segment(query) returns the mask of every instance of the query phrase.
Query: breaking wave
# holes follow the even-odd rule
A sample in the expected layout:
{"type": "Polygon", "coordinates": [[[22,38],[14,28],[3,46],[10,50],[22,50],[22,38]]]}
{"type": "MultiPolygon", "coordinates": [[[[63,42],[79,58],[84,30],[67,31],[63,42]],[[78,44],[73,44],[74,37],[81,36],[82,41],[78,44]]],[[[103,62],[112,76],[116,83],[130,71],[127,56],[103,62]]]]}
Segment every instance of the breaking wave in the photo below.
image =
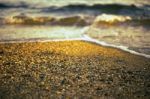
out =
{"type": "Polygon", "coordinates": [[[2,19],[1,22],[3,24],[13,24],[28,25],[41,25],[39,24],[44,25],[44,24],[47,25],[59,25],[68,26],[72,25],[83,26],[89,25],[89,23],[86,19],[86,18],[81,16],[77,16],[61,17],[49,17],[51,16],[45,17],[31,17],[24,15],[18,15],[20,16],[15,16],[8,18],[2,19]]]}
{"type": "Polygon", "coordinates": [[[30,25],[54,25],[81,26],[86,26],[97,23],[102,24],[113,24],[111,25],[118,23],[125,23],[130,22],[128,23],[148,24],[150,19],[150,10],[148,5],[139,6],[135,5],[112,4],[95,4],[91,5],[81,4],[77,4],[73,5],[73,4],[57,7],[59,6],[40,7],[42,8],[31,7],[28,5],[24,3],[20,5],[12,5],[8,4],[0,3],[0,11],[3,12],[2,15],[0,15],[5,17],[0,17],[0,24],[11,24],[30,25]],[[40,14],[36,16],[31,15],[34,14],[40,14]],[[17,12],[17,16],[13,14],[17,12]],[[11,11],[8,10],[10,9],[15,9],[11,11]],[[12,16],[7,16],[8,14],[12,16]],[[3,15],[4,12],[6,15],[3,15]],[[46,14],[45,16],[43,15],[46,14]]]}
{"type": "Polygon", "coordinates": [[[103,25],[112,25],[110,26],[116,25],[121,23],[124,24],[141,25],[150,25],[150,18],[133,18],[129,16],[116,15],[102,14],[95,17],[91,17],[86,15],[79,15],[69,16],[55,17],[51,16],[39,17],[32,17],[24,15],[12,16],[13,17],[4,18],[0,18],[0,24],[4,24],[11,25],[15,24],[20,25],[52,25],[69,26],[78,26],[76,27],[81,26],[79,27],[83,26],[96,25],[98,26],[103,25]]]}

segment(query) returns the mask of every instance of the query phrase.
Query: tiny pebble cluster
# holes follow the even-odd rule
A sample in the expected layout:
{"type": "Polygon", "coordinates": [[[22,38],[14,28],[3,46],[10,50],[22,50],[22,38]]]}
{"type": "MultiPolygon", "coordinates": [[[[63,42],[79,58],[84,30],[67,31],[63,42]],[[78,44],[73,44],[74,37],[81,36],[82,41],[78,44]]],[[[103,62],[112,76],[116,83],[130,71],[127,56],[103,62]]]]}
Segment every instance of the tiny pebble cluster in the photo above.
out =
{"type": "Polygon", "coordinates": [[[110,48],[97,45],[96,44],[83,41],[63,41],[59,42],[46,42],[14,43],[10,43],[0,44],[0,99],[73,99],[133,99],[150,99],[150,59],[134,55],[114,48],[110,48]]]}

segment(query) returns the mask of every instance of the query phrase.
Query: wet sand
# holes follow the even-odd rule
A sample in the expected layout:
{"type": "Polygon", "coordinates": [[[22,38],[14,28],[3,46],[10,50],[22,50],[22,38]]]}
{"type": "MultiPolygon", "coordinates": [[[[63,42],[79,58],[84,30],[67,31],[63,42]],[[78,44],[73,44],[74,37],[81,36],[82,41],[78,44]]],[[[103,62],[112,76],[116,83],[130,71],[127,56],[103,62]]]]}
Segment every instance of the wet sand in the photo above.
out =
{"type": "Polygon", "coordinates": [[[122,51],[118,49],[100,46],[96,44],[88,42],[82,41],[63,41],[61,42],[45,42],[41,43],[37,42],[23,43],[12,43],[0,44],[0,99],[54,99],[64,99],[68,98],[83,99],[145,99],[150,99],[150,59],[135,55],[122,51]]]}

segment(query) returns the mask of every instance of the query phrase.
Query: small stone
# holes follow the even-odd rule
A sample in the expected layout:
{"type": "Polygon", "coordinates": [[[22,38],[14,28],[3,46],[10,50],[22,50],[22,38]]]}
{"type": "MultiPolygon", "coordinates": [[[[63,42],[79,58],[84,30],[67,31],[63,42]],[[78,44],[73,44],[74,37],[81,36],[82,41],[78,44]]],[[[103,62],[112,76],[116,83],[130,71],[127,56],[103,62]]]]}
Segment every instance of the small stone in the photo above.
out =
{"type": "Polygon", "coordinates": [[[44,79],[46,75],[44,74],[40,74],[39,76],[40,80],[44,80],[44,79]]]}
{"type": "Polygon", "coordinates": [[[4,51],[0,50],[0,55],[4,54],[4,51]]]}

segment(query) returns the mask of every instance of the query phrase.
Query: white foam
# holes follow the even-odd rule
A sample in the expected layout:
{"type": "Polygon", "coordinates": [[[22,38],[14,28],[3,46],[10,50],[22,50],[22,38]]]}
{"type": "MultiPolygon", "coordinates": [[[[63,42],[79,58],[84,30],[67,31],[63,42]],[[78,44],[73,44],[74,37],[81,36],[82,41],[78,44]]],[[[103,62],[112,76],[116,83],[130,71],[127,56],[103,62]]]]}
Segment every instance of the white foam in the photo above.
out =
{"type": "Polygon", "coordinates": [[[146,57],[146,58],[150,58],[150,55],[148,55],[141,53],[128,49],[128,47],[124,46],[119,46],[111,44],[105,43],[107,42],[97,40],[90,37],[86,35],[84,35],[84,40],[87,41],[91,42],[102,45],[103,46],[110,47],[117,48],[130,53],[133,54],[146,57]]]}
{"type": "Polygon", "coordinates": [[[27,40],[29,39],[23,40],[13,40],[11,41],[12,40],[8,41],[1,41],[0,44],[13,43],[22,43],[35,42],[57,42],[70,41],[83,40],[85,39],[83,38],[72,38],[68,39],[35,39],[37,40],[33,39],[27,40]]]}

